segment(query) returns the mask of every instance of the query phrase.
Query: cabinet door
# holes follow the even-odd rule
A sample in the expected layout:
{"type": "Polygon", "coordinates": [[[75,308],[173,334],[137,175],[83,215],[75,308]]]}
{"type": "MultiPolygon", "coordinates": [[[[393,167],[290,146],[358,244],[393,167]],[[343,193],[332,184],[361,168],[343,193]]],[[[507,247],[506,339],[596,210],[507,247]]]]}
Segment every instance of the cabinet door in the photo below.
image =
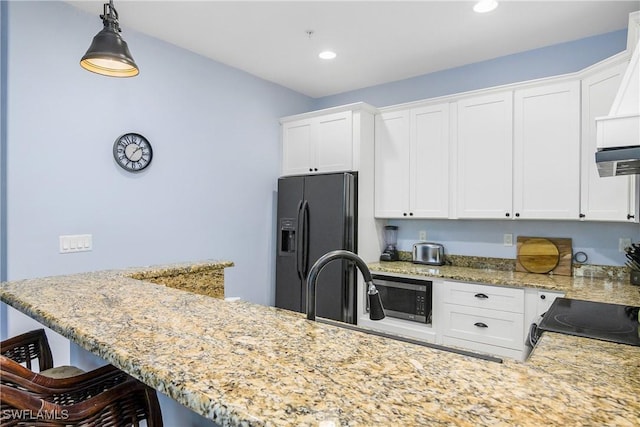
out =
{"type": "Polygon", "coordinates": [[[554,302],[556,298],[565,296],[564,294],[559,292],[545,291],[538,291],[536,297],[536,311],[537,315],[542,315],[546,313],[554,302]]]}
{"type": "Polygon", "coordinates": [[[409,110],[396,112],[385,113],[375,116],[375,216],[382,218],[401,218],[409,216],[409,159],[410,153],[409,140],[409,110]]]}
{"type": "Polygon", "coordinates": [[[312,141],[312,124],[311,120],[302,120],[293,122],[284,123],[282,128],[283,148],[283,156],[282,175],[292,175],[309,173],[312,166],[312,161],[310,157],[312,141]]]}
{"type": "Polygon", "coordinates": [[[352,111],[347,111],[328,115],[317,118],[314,124],[315,137],[314,138],[315,147],[313,153],[314,172],[319,172],[324,173],[328,172],[349,171],[353,169],[352,111]]]}
{"type": "Polygon", "coordinates": [[[457,101],[457,218],[503,218],[511,216],[512,201],[512,91],[494,94],[457,101]]]}
{"type": "Polygon", "coordinates": [[[596,133],[595,118],[608,115],[626,67],[624,63],[584,79],[582,83],[582,113],[581,176],[581,193],[580,216],[587,220],[620,221],[629,221],[633,219],[627,217],[632,214],[635,198],[634,188],[636,180],[636,176],[618,176],[601,178],[598,173],[594,157],[597,150],[596,145],[596,133]]]}
{"type": "Polygon", "coordinates": [[[448,218],[449,212],[449,103],[413,109],[410,113],[410,199],[410,212],[416,218],[448,218]]]}
{"type": "Polygon", "coordinates": [[[524,309],[524,289],[520,288],[503,287],[461,282],[453,282],[445,281],[441,294],[444,302],[453,304],[486,309],[491,310],[510,311],[518,313],[523,313],[524,309]]]}
{"type": "Polygon", "coordinates": [[[517,313],[497,310],[493,310],[471,307],[447,303],[443,305],[443,342],[455,345],[461,345],[456,341],[451,341],[446,338],[451,337],[468,343],[467,347],[474,348],[474,342],[521,351],[524,345],[524,335],[523,330],[524,318],[522,313],[517,313]]]}
{"type": "Polygon", "coordinates": [[[515,91],[514,120],[514,211],[516,217],[531,219],[579,219],[580,174],[580,81],[566,82],[515,91]]]}

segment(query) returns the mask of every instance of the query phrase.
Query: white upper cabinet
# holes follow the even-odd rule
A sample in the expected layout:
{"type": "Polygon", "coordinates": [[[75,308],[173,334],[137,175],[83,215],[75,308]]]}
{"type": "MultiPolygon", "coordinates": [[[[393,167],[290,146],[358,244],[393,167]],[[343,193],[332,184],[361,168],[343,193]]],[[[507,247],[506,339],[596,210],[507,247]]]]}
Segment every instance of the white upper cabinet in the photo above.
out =
{"type": "Polygon", "coordinates": [[[375,118],[375,177],[374,181],[375,189],[375,216],[381,218],[401,218],[409,215],[409,177],[410,147],[409,110],[405,110],[379,114],[375,118]]]}
{"type": "Polygon", "coordinates": [[[282,168],[283,175],[291,175],[309,173],[312,165],[312,130],[311,119],[288,123],[284,123],[282,127],[283,153],[283,159],[282,168]]]}
{"type": "Polygon", "coordinates": [[[352,114],[351,110],[320,117],[315,121],[316,128],[315,143],[315,154],[314,171],[326,172],[343,171],[353,170],[353,149],[352,114]]]}
{"type": "Polygon", "coordinates": [[[580,171],[580,85],[578,81],[552,83],[461,99],[457,102],[456,149],[456,218],[514,219],[578,219],[579,209],[580,171]]]}
{"type": "Polygon", "coordinates": [[[579,219],[580,171],[580,81],[568,81],[514,91],[514,191],[513,208],[515,217],[523,219],[579,219]]]}
{"type": "Polygon", "coordinates": [[[626,62],[607,67],[607,68],[587,77],[582,80],[582,119],[581,176],[581,201],[580,215],[584,220],[609,221],[621,221],[638,222],[638,214],[635,207],[637,202],[637,176],[626,176],[600,177],[598,173],[595,161],[596,143],[596,131],[595,118],[608,115],[626,68],[626,62]]]}
{"type": "Polygon", "coordinates": [[[449,212],[449,103],[439,104],[383,113],[376,117],[375,174],[375,216],[381,218],[448,218],[449,212]]]}
{"type": "Polygon", "coordinates": [[[457,125],[455,129],[456,176],[457,180],[456,191],[457,201],[456,214],[457,218],[503,218],[511,216],[512,204],[512,128],[513,118],[512,91],[491,94],[462,99],[457,102],[457,125]]]}
{"type": "Polygon", "coordinates": [[[447,218],[449,214],[449,154],[450,150],[449,125],[449,103],[435,105],[412,109],[410,113],[410,179],[409,183],[410,191],[410,213],[419,218],[447,218]]]}
{"type": "Polygon", "coordinates": [[[282,175],[289,175],[346,171],[354,170],[354,157],[353,126],[352,111],[341,111],[334,113],[290,121],[283,121],[282,126],[282,146],[283,150],[282,175]]]}

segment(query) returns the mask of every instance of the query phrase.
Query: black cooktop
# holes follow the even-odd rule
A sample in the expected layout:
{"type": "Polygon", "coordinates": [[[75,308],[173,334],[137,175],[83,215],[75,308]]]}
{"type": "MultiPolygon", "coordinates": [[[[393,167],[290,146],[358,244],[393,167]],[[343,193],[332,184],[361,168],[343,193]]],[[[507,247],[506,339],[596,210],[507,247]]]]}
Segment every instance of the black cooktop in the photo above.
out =
{"type": "Polygon", "coordinates": [[[638,320],[638,307],[563,298],[557,298],[544,316],[538,327],[541,330],[598,339],[618,343],[640,346],[640,324],[638,320]]]}

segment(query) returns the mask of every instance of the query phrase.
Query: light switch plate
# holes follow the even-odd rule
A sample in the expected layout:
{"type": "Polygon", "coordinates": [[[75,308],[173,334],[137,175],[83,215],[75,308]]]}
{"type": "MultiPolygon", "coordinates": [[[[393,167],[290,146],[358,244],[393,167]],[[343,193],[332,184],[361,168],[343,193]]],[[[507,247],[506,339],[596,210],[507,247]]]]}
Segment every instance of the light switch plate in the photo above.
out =
{"type": "Polygon", "coordinates": [[[93,246],[92,241],[92,234],[84,234],[82,235],[63,235],[59,236],[59,252],[64,254],[65,253],[73,253],[78,252],[91,251],[93,246]]]}
{"type": "Polygon", "coordinates": [[[504,246],[513,246],[513,234],[509,233],[505,233],[503,236],[503,242],[504,246]]]}

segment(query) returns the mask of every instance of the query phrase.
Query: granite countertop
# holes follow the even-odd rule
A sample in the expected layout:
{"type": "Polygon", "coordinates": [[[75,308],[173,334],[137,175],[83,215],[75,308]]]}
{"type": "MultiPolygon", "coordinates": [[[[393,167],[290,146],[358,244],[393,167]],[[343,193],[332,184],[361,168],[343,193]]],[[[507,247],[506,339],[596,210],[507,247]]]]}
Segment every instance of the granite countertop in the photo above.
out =
{"type": "Polygon", "coordinates": [[[192,265],[170,268],[144,270],[133,273],[129,277],[167,286],[186,291],[197,293],[215,298],[225,299],[224,282],[224,268],[230,267],[234,265],[231,261],[219,261],[208,265],[192,265]]]}
{"type": "Polygon", "coordinates": [[[424,265],[403,261],[395,262],[379,262],[367,264],[373,273],[402,274],[412,276],[421,276],[469,282],[475,282],[494,285],[520,287],[527,287],[562,292],[569,298],[628,305],[640,306],[640,286],[631,285],[628,276],[622,279],[616,277],[566,276],[543,274],[525,273],[484,268],[482,269],[449,265],[437,266],[424,265]]]}
{"type": "MultiPolygon", "coordinates": [[[[224,426],[301,426],[524,425],[640,425],[640,348],[545,332],[527,363],[506,360],[501,364],[396,341],[307,320],[303,314],[239,301],[226,301],[131,278],[136,272],[154,270],[128,269],[7,282],[0,285],[0,299],[197,412],[224,426]]],[[[179,268],[209,268],[207,262],[191,267],[156,267],[160,270],[179,268]]]]}

